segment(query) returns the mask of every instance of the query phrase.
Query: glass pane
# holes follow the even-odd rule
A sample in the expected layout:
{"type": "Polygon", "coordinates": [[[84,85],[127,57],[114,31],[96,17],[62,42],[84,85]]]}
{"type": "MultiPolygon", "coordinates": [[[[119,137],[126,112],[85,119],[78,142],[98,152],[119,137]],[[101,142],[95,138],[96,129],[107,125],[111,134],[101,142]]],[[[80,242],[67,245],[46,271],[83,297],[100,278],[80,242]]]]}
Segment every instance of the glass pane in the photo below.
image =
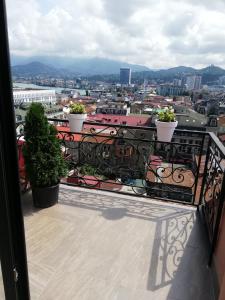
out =
{"type": "Polygon", "coordinates": [[[1,263],[0,264],[0,298],[1,300],[5,300],[3,282],[2,276],[1,263]]]}

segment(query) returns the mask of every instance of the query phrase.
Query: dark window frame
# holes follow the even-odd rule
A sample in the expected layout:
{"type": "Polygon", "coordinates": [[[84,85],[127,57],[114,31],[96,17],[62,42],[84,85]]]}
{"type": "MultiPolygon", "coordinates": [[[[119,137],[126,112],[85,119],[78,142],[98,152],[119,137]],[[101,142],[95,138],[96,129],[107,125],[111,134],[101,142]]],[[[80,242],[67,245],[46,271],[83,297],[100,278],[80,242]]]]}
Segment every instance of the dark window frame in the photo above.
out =
{"type": "Polygon", "coordinates": [[[6,300],[28,300],[30,299],[25,240],[23,217],[22,213],[18,166],[15,119],[10,67],[8,39],[6,11],[5,0],[0,0],[0,71],[0,159],[0,191],[1,195],[0,204],[0,254],[5,296],[6,300]]]}

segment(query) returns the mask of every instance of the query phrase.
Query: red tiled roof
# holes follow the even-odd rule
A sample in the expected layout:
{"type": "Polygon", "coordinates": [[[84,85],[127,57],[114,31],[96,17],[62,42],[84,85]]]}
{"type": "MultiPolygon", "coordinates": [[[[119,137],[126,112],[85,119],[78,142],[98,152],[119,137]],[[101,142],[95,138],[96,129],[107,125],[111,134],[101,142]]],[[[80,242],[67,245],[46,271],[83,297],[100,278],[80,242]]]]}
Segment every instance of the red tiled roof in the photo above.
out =
{"type": "MultiPolygon", "coordinates": [[[[104,123],[109,124],[119,125],[138,126],[147,126],[150,124],[151,120],[152,119],[148,116],[133,116],[129,115],[129,116],[101,114],[97,114],[95,115],[89,115],[87,121],[91,121],[104,123]]],[[[86,123],[84,128],[89,128],[89,127],[86,123]]],[[[91,127],[93,127],[92,124],[91,127]]]]}

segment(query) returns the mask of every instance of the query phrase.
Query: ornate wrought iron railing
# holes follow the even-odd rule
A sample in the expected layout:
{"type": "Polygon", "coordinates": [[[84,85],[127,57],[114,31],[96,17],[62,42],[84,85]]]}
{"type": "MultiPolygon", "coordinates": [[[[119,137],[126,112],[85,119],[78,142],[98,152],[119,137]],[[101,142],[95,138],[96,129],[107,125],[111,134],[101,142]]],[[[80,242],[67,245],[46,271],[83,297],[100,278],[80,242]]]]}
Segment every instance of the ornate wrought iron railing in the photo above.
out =
{"type": "Polygon", "coordinates": [[[157,141],[155,128],[97,123],[85,122],[84,127],[85,130],[81,133],[70,132],[68,127],[65,127],[66,121],[62,120],[50,119],[55,124],[64,126],[58,127],[58,136],[62,143],[62,147],[64,155],[68,162],[70,170],[70,174],[66,181],[68,184],[72,184],[94,188],[133,194],[143,196],[197,205],[199,201],[203,171],[202,165],[203,159],[207,149],[207,133],[199,131],[177,130],[176,129],[172,143],[161,142],[157,141]]]}
{"type": "Polygon", "coordinates": [[[209,235],[209,237],[212,247],[209,261],[209,265],[211,264],[213,255],[217,242],[219,232],[219,228],[223,211],[225,196],[225,178],[224,174],[225,170],[225,148],[218,138],[216,137],[214,133],[209,133],[209,141],[206,155],[203,180],[201,192],[201,202],[209,235]]]}

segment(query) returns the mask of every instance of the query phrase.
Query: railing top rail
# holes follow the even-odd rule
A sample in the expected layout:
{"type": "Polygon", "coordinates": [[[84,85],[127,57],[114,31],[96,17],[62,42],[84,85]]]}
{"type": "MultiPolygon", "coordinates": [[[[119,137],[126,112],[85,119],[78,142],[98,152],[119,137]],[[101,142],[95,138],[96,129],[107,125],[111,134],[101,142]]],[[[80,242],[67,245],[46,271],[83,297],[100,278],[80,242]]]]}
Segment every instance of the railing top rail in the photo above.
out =
{"type": "Polygon", "coordinates": [[[67,123],[70,121],[68,119],[64,119],[52,118],[48,118],[48,122],[49,121],[64,122],[67,123]]]}
{"type": "MultiPolygon", "coordinates": [[[[117,124],[105,123],[97,122],[85,121],[84,124],[89,125],[104,126],[110,128],[118,128],[118,127],[126,129],[133,129],[146,130],[150,130],[155,131],[156,129],[156,127],[140,126],[132,126],[121,124],[117,124]]],[[[180,133],[194,133],[200,135],[206,135],[209,133],[205,131],[190,130],[182,129],[175,129],[175,132],[180,133]]],[[[62,122],[67,123],[70,122],[66,119],[62,119],[48,118],[49,121],[62,122]]]]}

